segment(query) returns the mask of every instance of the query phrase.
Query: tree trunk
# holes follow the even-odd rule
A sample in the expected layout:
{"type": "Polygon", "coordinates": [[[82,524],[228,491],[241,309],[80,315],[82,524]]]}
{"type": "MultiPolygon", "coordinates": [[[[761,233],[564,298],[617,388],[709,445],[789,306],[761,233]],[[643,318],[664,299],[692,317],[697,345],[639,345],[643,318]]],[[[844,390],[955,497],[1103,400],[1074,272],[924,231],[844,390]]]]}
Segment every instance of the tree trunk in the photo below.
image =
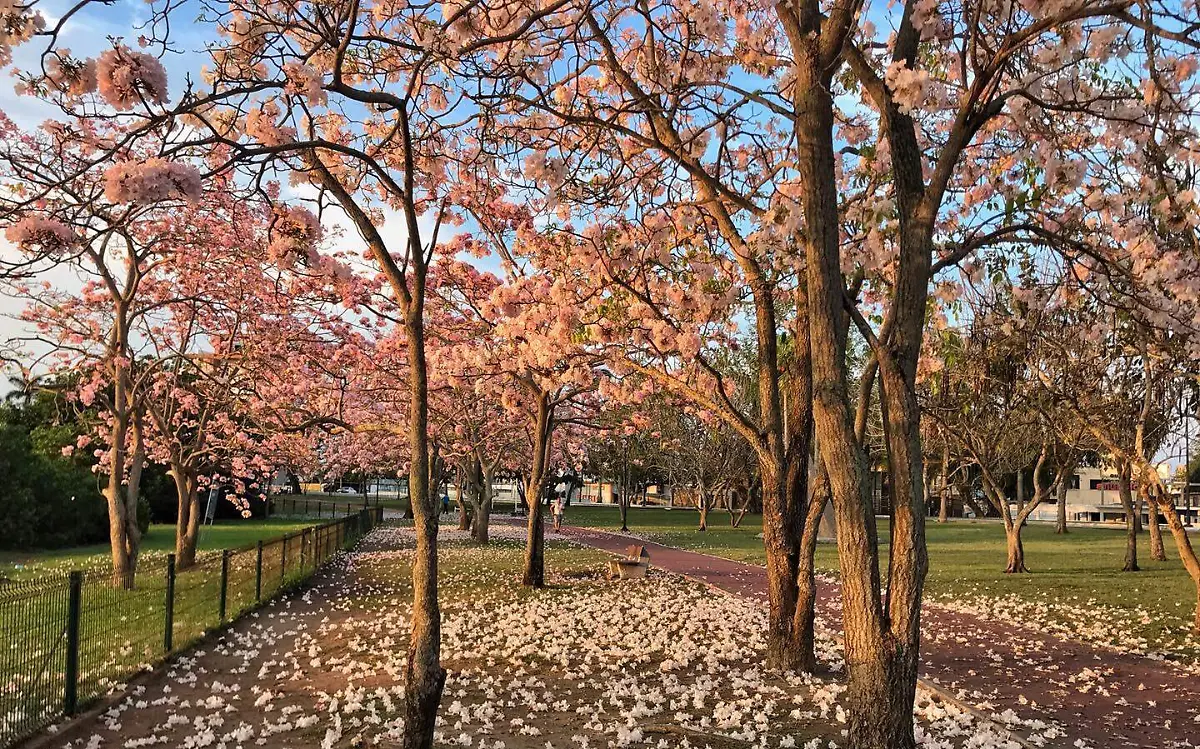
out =
{"type": "Polygon", "coordinates": [[[472,534],[475,542],[481,544],[489,544],[489,535],[490,515],[492,511],[494,468],[487,465],[482,465],[482,481],[479,489],[478,502],[475,508],[472,534]]]}
{"type": "Polygon", "coordinates": [[[815,671],[818,666],[815,651],[815,607],[817,596],[815,573],[815,555],[821,520],[830,498],[829,478],[822,467],[819,473],[807,508],[798,556],[797,585],[797,598],[793,620],[792,629],[797,639],[801,660],[800,669],[806,672],[815,671]]]}
{"type": "Polygon", "coordinates": [[[1176,543],[1176,547],[1183,565],[1196,588],[1197,596],[1197,606],[1193,621],[1193,631],[1200,634],[1200,564],[1187,532],[1169,495],[1165,491],[1155,492],[1155,499],[1159,504],[1159,508],[1176,543]]]}
{"type": "MultiPolygon", "coordinates": [[[[912,554],[920,536],[901,533],[897,558],[903,565],[900,588],[889,593],[907,610],[903,621],[886,622],[882,607],[875,525],[865,476],[866,460],[854,434],[848,395],[844,345],[838,340],[844,314],[844,293],[839,249],[832,102],[818,45],[812,40],[796,45],[803,56],[795,61],[795,125],[799,182],[803,185],[804,239],[807,262],[816,442],[829,475],[837,525],[837,537],[842,580],[843,616],[848,668],[849,744],[852,749],[912,749],[916,746],[912,716],[918,643],[912,615],[919,604],[919,585],[914,589],[908,584],[921,581],[920,558],[912,554]]],[[[800,38],[816,37],[812,29],[799,29],[800,38]]],[[[907,460],[909,455],[894,455],[894,460],[907,460]]]]}
{"type": "Polygon", "coordinates": [[[949,440],[944,438],[943,445],[941,463],[941,473],[940,500],[938,518],[938,523],[948,523],[949,517],[951,500],[949,474],[949,440]]]}
{"type": "Polygon", "coordinates": [[[1131,469],[1128,462],[1123,461],[1118,464],[1118,489],[1120,502],[1126,515],[1126,533],[1127,543],[1123,571],[1128,572],[1139,572],[1137,548],[1137,541],[1138,525],[1136,519],[1136,511],[1133,500],[1131,485],[1131,469]]]}
{"type": "Polygon", "coordinates": [[[1056,523],[1055,534],[1066,534],[1069,532],[1067,520],[1067,502],[1068,482],[1064,476],[1057,487],[1056,506],[1056,523]]]}
{"type": "Polygon", "coordinates": [[[1009,574],[1029,572],[1025,564],[1025,560],[1021,533],[1023,526],[1020,522],[1006,528],[1007,565],[1004,571],[1009,574]]]}
{"type": "Polygon", "coordinates": [[[200,524],[200,507],[198,497],[199,486],[196,471],[180,462],[172,463],[171,472],[177,490],[177,514],[175,551],[177,569],[186,569],[194,564],[200,524]]]}
{"type": "Polygon", "coordinates": [[[108,510],[113,585],[131,590],[134,582],[135,562],[131,556],[127,528],[127,507],[123,485],[126,457],[126,445],[129,435],[130,412],[123,368],[118,364],[115,371],[113,416],[110,431],[110,448],[108,456],[107,479],[104,495],[108,510]]]}
{"type": "Polygon", "coordinates": [[[464,493],[464,484],[466,483],[461,477],[456,483],[456,503],[459,515],[457,529],[461,531],[466,531],[470,530],[471,524],[471,514],[469,513],[464,493]]]}
{"type": "MultiPolygon", "coordinates": [[[[1151,558],[1156,561],[1166,561],[1166,557],[1161,530],[1157,503],[1153,497],[1148,496],[1145,502],[1148,512],[1150,547],[1151,558]]],[[[1144,491],[1147,495],[1155,489],[1147,487],[1144,491]]]]}
{"type": "Polygon", "coordinates": [[[543,392],[538,395],[536,412],[533,425],[533,457],[530,474],[525,489],[525,497],[528,508],[527,540],[524,564],[523,585],[536,588],[544,587],[544,521],[541,497],[550,454],[553,419],[548,393],[543,392]]]}
{"type": "Polygon", "coordinates": [[[780,466],[760,459],[760,472],[762,477],[764,514],[763,529],[766,558],[769,612],[768,621],[768,662],[771,666],[785,670],[798,670],[811,669],[811,657],[806,657],[799,634],[794,629],[798,593],[797,580],[800,558],[799,535],[791,525],[787,482],[780,474],[780,466]]]}
{"type": "Polygon", "coordinates": [[[409,493],[416,537],[416,547],[412,565],[413,602],[410,641],[404,675],[404,726],[403,749],[432,749],[438,707],[447,675],[440,663],[440,612],[437,589],[437,550],[438,508],[430,489],[430,464],[428,432],[428,387],[423,328],[422,299],[414,298],[404,320],[409,350],[410,407],[409,440],[411,460],[409,476],[409,493]]]}
{"type": "Polygon", "coordinates": [[[707,498],[702,491],[699,496],[699,503],[698,507],[699,511],[699,522],[698,531],[707,531],[707,519],[709,508],[707,498]]]}

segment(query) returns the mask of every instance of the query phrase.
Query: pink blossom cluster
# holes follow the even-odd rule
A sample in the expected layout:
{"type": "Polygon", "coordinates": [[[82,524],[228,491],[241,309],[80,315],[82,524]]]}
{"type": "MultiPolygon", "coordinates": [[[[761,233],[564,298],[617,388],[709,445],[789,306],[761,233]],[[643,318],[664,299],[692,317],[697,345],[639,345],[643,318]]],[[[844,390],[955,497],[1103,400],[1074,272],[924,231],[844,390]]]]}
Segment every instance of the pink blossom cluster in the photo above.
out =
{"type": "Polygon", "coordinates": [[[181,198],[194,202],[200,199],[202,192],[201,176],[197,168],[193,166],[160,158],[151,158],[140,162],[122,162],[108,168],[105,173],[105,197],[111,201],[118,203],[150,204],[166,200],[181,198]]]}
{"type": "Polygon", "coordinates": [[[268,255],[274,262],[290,265],[301,257],[307,262],[315,254],[314,245],[321,239],[322,231],[319,220],[311,211],[299,206],[290,206],[277,210],[271,228],[271,240],[268,246],[268,255]]]}
{"type": "Polygon", "coordinates": [[[908,114],[923,103],[928,93],[929,83],[929,73],[924,70],[914,70],[902,62],[897,61],[890,64],[886,72],[886,83],[901,113],[908,114]]]}
{"type": "Polygon", "coordinates": [[[8,66],[12,61],[11,48],[32,38],[35,33],[44,30],[46,24],[44,16],[39,12],[31,9],[29,4],[10,0],[0,0],[0,66],[8,66]]]}
{"type": "Polygon", "coordinates": [[[121,44],[99,55],[96,71],[99,93],[112,106],[119,111],[129,111],[142,102],[164,103],[167,99],[168,91],[166,70],[160,61],[151,55],[134,51],[121,44]]]}
{"type": "Polygon", "coordinates": [[[327,97],[322,85],[322,76],[313,66],[297,62],[284,64],[283,69],[288,81],[288,92],[304,97],[310,105],[326,105],[327,97]]]}
{"type": "Polygon", "coordinates": [[[47,81],[56,89],[70,96],[75,97],[97,91],[98,82],[97,73],[97,62],[93,60],[79,60],[71,57],[70,50],[64,49],[47,59],[45,66],[47,81]]]}
{"type": "Polygon", "coordinates": [[[6,239],[26,251],[39,251],[49,254],[60,252],[78,244],[79,238],[71,229],[59,221],[35,216],[29,216],[8,227],[5,233],[6,239]]]}

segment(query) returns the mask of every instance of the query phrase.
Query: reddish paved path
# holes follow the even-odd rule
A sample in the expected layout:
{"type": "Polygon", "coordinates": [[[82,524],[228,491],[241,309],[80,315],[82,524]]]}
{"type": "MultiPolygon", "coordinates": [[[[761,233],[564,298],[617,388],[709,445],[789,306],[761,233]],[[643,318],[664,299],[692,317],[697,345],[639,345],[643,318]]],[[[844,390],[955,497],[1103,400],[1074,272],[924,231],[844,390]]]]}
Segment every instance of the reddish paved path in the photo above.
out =
{"type": "MultiPolygon", "coordinates": [[[[922,676],[963,700],[997,714],[1010,708],[1024,719],[1038,719],[1063,726],[1068,737],[1054,744],[1071,748],[1079,738],[1098,749],[1137,747],[1141,749],[1200,746],[1200,676],[1149,658],[1082,644],[1002,622],[990,621],[927,604],[923,612],[922,676]]],[[[621,554],[633,542],[646,546],[654,566],[697,579],[729,592],[766,601],[765,568],[666,546],[600,530],[564,527],[560,534],[574,541],[621,554]]],[[[819,616],[840,629],[840,602],[835,584],[820,585],[819,616]]]]}

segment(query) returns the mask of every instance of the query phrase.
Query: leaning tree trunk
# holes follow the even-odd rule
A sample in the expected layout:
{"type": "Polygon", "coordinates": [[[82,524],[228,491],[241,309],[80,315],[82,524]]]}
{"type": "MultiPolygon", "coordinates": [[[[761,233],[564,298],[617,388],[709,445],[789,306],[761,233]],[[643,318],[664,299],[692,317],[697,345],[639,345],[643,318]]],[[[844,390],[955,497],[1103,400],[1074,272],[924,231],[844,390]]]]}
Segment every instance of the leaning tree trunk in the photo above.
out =
{"type": "Polygon", "coordinates": [[[798,646],[802,661],[798,669],[810,673],[816,670],[817,662],[815,651],[815,622],[817,591],[815,572],[815,553],[819,534],[820,522],[830,498],[829,479],[822,466],[812,491],[805,518],[799,549],[797,576],[797,597],[792,627],[793,632],[799,641],[798,646]]]}
{"type": "Polygon", "coordinates": [[[1137,542],[1138,526],[1135,506],[1133,501],[1131,485],[1131,470],[1128,462],[1122,462],[1118,467],[1118,492],[1120,501],[1126,516],[1126,550],[1123,571],[1128,572],[1139,572],[1137,542]]]}
{"type": "MultiPolygon", "coordinates": [[[[456,484],[456,503],[459,515],[457,529],[460,531],[469,531],[471,527],[471,515],[468,509],[465,497],[464,486],[467,482],[460,477],[456,484]]],[[[472,490],[476,491],[478,485],[472,482],[472,490]]]]}
{"type": "Polygon", "coordinates": [[[1197,604],[1193,620],[1193,631],[1200,634],[1200,561],[1197,556],[1186,529],[1181,522],[1173,501],[1166,492],[1156,492],[1154,498],[1165,519],[1174,540],[1182,563],[1196,589],[1197,604]]]}
{"type": "Polygon", "coordinates": [[[552,416],[548,393],[539,393],[534,421],[533,457],[530,474],[525,489],[525,497],[528,508],[527,540],[524,563],[523,586],[541,588],[545,585],[544,564],[544,518],[541,497],[551,450],[552,416]]]}
{"type": "Polygon", "coordinates": [[[699,522],[698,529],[700,531],[707,531],[707,520],[709,508],[708,499],[702,490],[698,497],[699,522]]]}
{"type": "Polygon", "coordinates": [[[1146,497],[1145,506],[1147,507],[1151,558],[1156,561],[1166,561],[1166,557],[1161,530],[1158,507],[1155,498],[1148,494],[1154,490],[1148,488],[1141,490],[1146,497]]]}

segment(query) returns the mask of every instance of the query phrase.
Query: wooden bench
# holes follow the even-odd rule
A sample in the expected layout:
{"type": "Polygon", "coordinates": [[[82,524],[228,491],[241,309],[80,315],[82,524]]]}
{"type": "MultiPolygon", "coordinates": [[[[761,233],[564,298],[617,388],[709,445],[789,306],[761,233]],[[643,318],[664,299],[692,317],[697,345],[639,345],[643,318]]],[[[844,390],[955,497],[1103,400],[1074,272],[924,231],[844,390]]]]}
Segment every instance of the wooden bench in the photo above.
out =
{"type": "Polygon", "coordinates": [[[649,555],[644,546],[632,545],[627,548],[625,557],[611,560],[609,564],[609,573],[610,579],[638,579],[646,577],[649,567],[649,555]]]}

